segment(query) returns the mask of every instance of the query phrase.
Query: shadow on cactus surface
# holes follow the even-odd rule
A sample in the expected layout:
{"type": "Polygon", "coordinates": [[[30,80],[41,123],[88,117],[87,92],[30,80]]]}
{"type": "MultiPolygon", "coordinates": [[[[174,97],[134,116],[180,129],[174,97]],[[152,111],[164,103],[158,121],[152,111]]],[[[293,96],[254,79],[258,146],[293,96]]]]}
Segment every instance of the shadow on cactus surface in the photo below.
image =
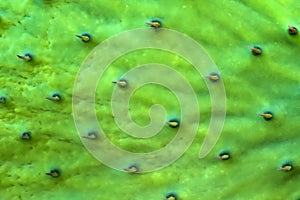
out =
{"type": "MultiPolygon", "coordinates": [[[[1,199],[124,199],[129,200],[152,199],[199,199],[242,200],[299,199],[299,146],[300,78],[299,63],[300,38],[297,33],[300,26],[300,2],[295,0],[275,1],[226,0],[222,1],[116,1],[38,0],[14,1],[0,1],[1,85],[0,91],[1,127],[0,150],[1,156],[1,199]],[[95,94],[95,111],[100,124],[107,137],[114,145],[131,152],[142,153],[154,151],[165,146],[175,137],[177,128],[189,125],[180,122],[180,104],[173,92],[160,85],[145,85],[135,90],[129,101],[129,109],[132,120],[141,126],[149,125],[150,119],[148,113],[151,106],[157,104],[164,106],[166,113],[166,124],[157,135],[147,138],[138,138],[126,135],[116,123],[111,106],[111,96],[114,89],[126,92],[126,86],[131,86],[130,80],[122,80],[123,75],[137,66],[147,63],[161,63],[174,69],[188,80],[196,93],[201,115],[196,135],[191,145],[179,159],[164,168],[148,173],[138,173],[142,164],[129,160],[123,171],[113,169],[95,159],[82,143],[83,138],[90,141],[102,140],[103,135],[91,128],[83,137],[79,137],[73,118],[72,107],[73,89],[77,74],[86,57],[102,42],[113,36],[137,28],[146,28],[158,34],[161,28],[178,31],[192,38],[206,50],[215,63],[220,73],[200,76],[190,62],[173,53],[152,49],[142,49],[125,54],[112,62],[99,81],[95,94]],[[222,79],[226,92],[226,119],[220,138],[208,155],[200,159],[198,155],[210,123],[212,105],[207,83],[217,83],[222,79]]],[[[124,45],[135,41],[124,40],[124,45]]],[[[174,45],[180,45],[180,41],[174,41],[174,45]]]]}

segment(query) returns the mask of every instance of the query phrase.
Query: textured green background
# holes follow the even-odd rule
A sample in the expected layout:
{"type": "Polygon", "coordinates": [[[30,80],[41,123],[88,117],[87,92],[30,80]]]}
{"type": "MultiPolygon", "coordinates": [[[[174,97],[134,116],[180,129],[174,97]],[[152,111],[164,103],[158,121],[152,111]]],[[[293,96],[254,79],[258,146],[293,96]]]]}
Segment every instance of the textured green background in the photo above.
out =
{"type": "MultiPolygon", "coordinates": [[[[0,105],[1,114],[0,161],[0,187],[1,199],[126,199],[130,200],[151,199],[163,199],[168,192],[176,192],[180,199],[256,199],[269,200],[295,199],[300,197],[299,188],[300,183],[299,170],[299,110],[299,74],[299,36],[293,37],[287,34],[287,25],[300,26],[299,16],[300,2],[296,0],[262,1],[255,0],[233,1],[229,0],[211,1],[128,1],[124,2],[104,1],[13,0],[0,2],[0,36],[1,60],[0,93],[8,98],[6,105],[0,105]],[[155,18],[161,19],[165,27],[185,33],[200,43],[209,53],[219,67],[225,84],[227,95],[227,116],[224,130],[218,143],[206,158],[199,160],[197,155],[209,122],[210,110],[209,95],[201,77],[190,75],[181,67],[188,65],[174,55],[159,54],[167,64],[188,75],[191,80],[198,84],[199,100],[201,107],[201,123],[199,127],[199,133],[191,147],[180,159],[170,166],[154,173],[138,175],[125,174],[106,167],[93,158],[83,146],[76,132],[71,113],[73,83],[80,65],[88,54],[97,44],[113,35],[132,28],[146,27],[145,22],[155,18]],[[224,162],[213,158],[222,149],[228,150],[233,154],[233,159],[224,162]],[[285,161],[292,161],[296,169],[289,173],[282,172],[275,170],[285,161]],[[85,32],[91,33],[94,39],[89,43],[83,43],[73,35],[85,32]],[[59,103],[50,102],[44,98],[57,91],[63,95],[63,102],[59,103]],[[267,122],[256,115],[269,109],[275,113],[274,120],[267,122]],[[249,52],[248,45],[260,45],[264,51],[262,56],[256,57],[249,52]],[[60,168],[63,175],[56,179],[44,175],[52,168],[60,168]],[[25,63],[15,56],[29,52],[33,53],[34,61],[25,63]],[[23,131],[32,131],[32,141],[22,141],[18,138],[23,131]]],[[[149,141],[137,141],[132,149],[135,140],[118,135],[119,129],[113,122],[109,108],[109,94],[113,88],[112,84],[106,89],[100,88],[97,97],[99,116],[104,118],[101,122],[106,129],[110,130],[112,141],[125,148],[142,152],[159,148],[162,144],[166,144],[172,137],[165,135],[149,141]]],[[[152,59],[140,52],[116,60],[106,78],[109,82],[118,78],[130,68],[152,59]]],[[[153,102],[141,103],[141,107],[132,111],[133,118],[140,124],[146,124],[148,119],[140,114],[156,101],[160,102],[160,97],[153,97],[153,102]]],[[[136,92],[132,103],[142,101],[142,96],[154,90],[150,87],[136,92]]],[[[176,101],[166,108],[176,113],[176,101]]],[[[165,98],[173,98],[171,94],[161,90],[165,98]]]]}

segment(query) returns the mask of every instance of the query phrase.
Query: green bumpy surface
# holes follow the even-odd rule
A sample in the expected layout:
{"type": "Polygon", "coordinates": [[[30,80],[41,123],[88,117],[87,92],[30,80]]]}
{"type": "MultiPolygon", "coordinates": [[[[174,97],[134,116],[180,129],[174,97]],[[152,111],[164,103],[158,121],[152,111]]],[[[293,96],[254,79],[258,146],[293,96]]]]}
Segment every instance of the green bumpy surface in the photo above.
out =
{"type": "MultiPolygon", "coordinates": [[[[164,199],[166,194],[173,192],[177,194],[179,199],[227,200],[276,200],[300,198],[299,187],[299,145],[300,141],[299,106],[300,89],[299,80],[299,36],[290,36],[287,31],[287,25],[300,26],[299,16],[300,2],[296,0],[264,1],[238,0],[210,1],[118,1],[40,0],[13,0],[0,2],[1,86],[0,95],[7,98],[6,104],[0,104],[1,114],[0,161],[1,199],[122,199],[126,200],[157,199],[164,199]],[[143,51],[125,55],[112,64],[103,81],[110,82],[117,79],[128,70],[142,63],[163,61],[167,65],[172,66],[190,79],[198,95],[201,108],[201,121],[198,134],[188,151],[178,160],[170,166],[155,172],[144,174],[127,174],[107,167],[92,157],[84,147],[76,131],[72,116],[72,91],[77,72],[88,53],[99,43],[113,35],[127,30],[147,26],[143,23],[152,19],[160,19],[165,27],[187,34],[201,44],[208,52],[220,69],[227,93],[227,116],[222,134],[217,144],[209,155],[202,159],[198,159],[198,153],[209,124],[210,114],[210,104],[209,95],[202,77],[193,75],[191,66],[183,60],[170,53],[143,51]],[[223,150],[229,150],[233,158],[224,162],[213,157],[223,150]],[[285,162],[293,162],[294,170],[288,173],[276,170],[285,162]],[[258,45],[263,48],[263,55],[253,56],[247,46],[258,45]],[[88,43],[84,43],[74,36],[86,32],[92,34],[92,40],[88,43]],[[52,102],[44,98],[58,91],[63,97],[62,102],[52,102]],[[266,121],[257,114],[269,110],[274,113],[274,119],[266,121]],[[55,168],[61,169],[61,176],[56,179],[44,174],[55,168]],[[25,62],[15,56],[30,53],[34,56],[32,62],[25,62]],[[20,140],[20,134],[25,131],[32,131],[31,141],[20,140]]],[[[96,108],[104,130],[109,131],[108,137],[117,145],[130,151],[141,152],[153,151],[167,144],[174,135],[173,130],[147,140],[141,140],[128,137],[119,130],[111,115],[109,98],[114,86],[107,83],[107,88],[99,88],[96,95],[96,108]]],[[[139,125],[145,125],[150,121],[145,112],[155,103],[161,103],[171,115],[177,115],[180,111],[175,96],[164,88],[146,86],[136,91],[130,104],[132,117],[139,125]]]]}

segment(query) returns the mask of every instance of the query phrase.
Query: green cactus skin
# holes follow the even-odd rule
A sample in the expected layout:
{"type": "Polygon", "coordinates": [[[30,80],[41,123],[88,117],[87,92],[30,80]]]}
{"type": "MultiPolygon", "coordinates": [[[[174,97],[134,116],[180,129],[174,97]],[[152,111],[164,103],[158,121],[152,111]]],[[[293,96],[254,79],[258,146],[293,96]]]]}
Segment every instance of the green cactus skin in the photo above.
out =
{"type": "MultiPolygon", "coordinates": [[[[300,198],[299,185],[300,178],[298,169],[299,163],[300,126],[299,119],[300,76],[299,65],[299,35],[288,35],[288,25],[300,28],[299,13],[299,2],[295,0],[273,1],[244,0],[208,1],[121,1],[33,0],[0,1],[1,86],[0,96],[6,98],[6,102],[0,104],[1,114],[0,160],[1,199],[154,199],[164,199],[168,193],[176,193],[179,199],[229,200],[268,199],[276,200],[300,198]],[[126,55],[115,61],[99,84],[105,87],[99,87],[96,96],[96,109],[104,129],[109,131],[108,137],[117,145],[130,151],[143,152],[153,151],[167,144],[174,135],[173,130],[169,129],[148,140],[130,138],[120,132],[111,115],[109,96],[114,86],[111,82],[117,80],[124,73],[138,64],[156,61],[161,61],[179,71],[190,80],[199,97],[199,103],[201,107],[201,121],[198,134],[189,150],[178,160],[170,166],[155,172],[140,175],[123,173],[109,168],[94,159],[83,146],[76,131],[72,116],[72,90],[77,71],[87,55],[97,44],[115,34],[128,30],[141,27],[149,27],[144,23],[153,19],[160,19],[164,27],[185,33],[196,40],[207,50],[218,66],[226,88],[227,98],[227,118],[221,137],[211,153],[201,160],[197,156],[208,126],[210,117],[210,98],[203,78],[194,75],[192,65],[170,53],[145,50],[126,55]],[[57,103],[44,99],[57,91],[63,96],[63,101],[57,103]],[[261,46],[264,54],[254,57],[247,46],[261,46]],[[286,173],[276,169],[286,162],[293,162],[293,170],[286,173]],[[231,159],[224,161],[214,157],[224,150],[231,152],[231,159]],[[257,115],[266,111],[272,111],[275,117],[268,122],[257,115]],[[92,40],[84,44],[75,34],[91,33],[92,40]],[[61,169],[60,177],[54,179],[44,174],[55,168],[61,169]],[[26,130],[32,132],[31,140],[25,141],[20,139],[20,133],[26,130]],[[35,55],[31,62],[25,62],[15,56],[27,54],[35,55]]],[[[173,94],[164,88],[146,86],[136,91],[132,98],[131,106],[132,118],[140,125],[146,125],[150,119],[144,113],[155,103],[161,103],[174,118],[180,111],[179,106],[173,94]],[[160,96],[152,95],[157,90],[160,96]]]]}

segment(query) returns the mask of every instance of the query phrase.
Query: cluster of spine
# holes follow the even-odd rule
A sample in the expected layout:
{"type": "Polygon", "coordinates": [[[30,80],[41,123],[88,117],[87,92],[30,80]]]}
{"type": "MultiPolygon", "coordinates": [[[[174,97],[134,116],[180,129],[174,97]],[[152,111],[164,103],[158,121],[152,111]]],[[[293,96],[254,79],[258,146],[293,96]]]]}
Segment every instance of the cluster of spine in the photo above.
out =
{"type": "MultiPolygon", "coordinates": [[[[30,62],[34,61],[34,57],[32,53],[26,53],[23,55],[17,55],[17,58],[21,59],[25,62],[31,63],[30,62]]],[[[48,100],[49,100],[53,102],[61,102],[63,99],[61,94],[57,93],[53,93],[53,94],[47,97],[44,98],[48,100]]],[[[60,177],[61,173],[62,172],[58,169],[52,169],[48,172],[44,174],[55,178],[60,177]]],[[[32,132],[30,131],[26,131],[22,133],[21,134],[20,139],[24,141],[30,141],[32,138],[32,132]]],[[[92,35],[86,33],[79,35],[74,35],[77,37],[81,39],[81,41],[85,43],[90,41],[91,40],[91,36],[92,35]]],[[[2,95],[0,98],[0,103],[4,105],[8,103],[9,99],[6,95],[2,95]]],[[[91,138],[92,133],[90,133],[89,135],[88,133],[88,137],[91,138]]]]}
{"type": "MultiPolygon", "coordinates": [[[[231,159],[232,156],[229,151],[223,151],[218,154],[215,158],[225,161],[231,159]]],[[[285,162],[277,169],[282,171],[289,172],[293,170],[294,166],[289,162],[285,162]]],[[[44,174],[51,177],[56,178],[61,177],[61,170],[54,168],[44,174]]],[[[131,174],[135,174],[139,172],[139,168],[137,164],[132,164],[123,170],[131,174]]],[[[212,72],[204,77],[208,79],[213,82],[217,82],[221,79],[220,74],[212,72]]],[[[256,46],[248,46],[254,56],[260,56],[263,52],[262,47],[256,46]]],[[[90,42],[92,38],[91,35],[87,33],[84,33],[79,35],[74,35],[85,43],[90,42]]],[[[26,62],[30,62],[34,60],[34,56],[30,53],[26,53],[23,55],[17,55],[18,58],[23,60],[26,62]]],[[[180,126],[180,119],[171,119],[166,122],[166,126],[167,125],[172,128],[176,128],[180,126]]],[[[145,23],[155,29],[161,28],[162,24],[160,20],[152,20],[145,23]]],[[[55,102],[59,102],[63,100],[61,94],[55,93],[45,99],[55,102]]],[[[262,117],[267,121],[271,121],[273,119],[274,115],[272,111],[267,111],[258,115],[262,117]]],[[[30,141],[32,137],[32,133],[30,131],[26,131],[21,134],[20,139],[25,141],[30,141]]],[[[94,140],[98,139],[98,134],[95,132],[90,132],[85,135],[81,136],[82,138],[94,140]]],[[[121,80],[111,82],[122,88],[126,88],[128,85],[128,81],[123,79],[119,79],[121,80]]],[[[288,26],[288,34],[294,36],[298,34],[297,28],[293,26],[288,26]]],[[[172,192],[166,195],[165,198],[167,200],[178,200],[177,194],[172,192]]],[[[5,104],[8,100],[6,96],[0,96],[0,103],[5,104]]]]}

